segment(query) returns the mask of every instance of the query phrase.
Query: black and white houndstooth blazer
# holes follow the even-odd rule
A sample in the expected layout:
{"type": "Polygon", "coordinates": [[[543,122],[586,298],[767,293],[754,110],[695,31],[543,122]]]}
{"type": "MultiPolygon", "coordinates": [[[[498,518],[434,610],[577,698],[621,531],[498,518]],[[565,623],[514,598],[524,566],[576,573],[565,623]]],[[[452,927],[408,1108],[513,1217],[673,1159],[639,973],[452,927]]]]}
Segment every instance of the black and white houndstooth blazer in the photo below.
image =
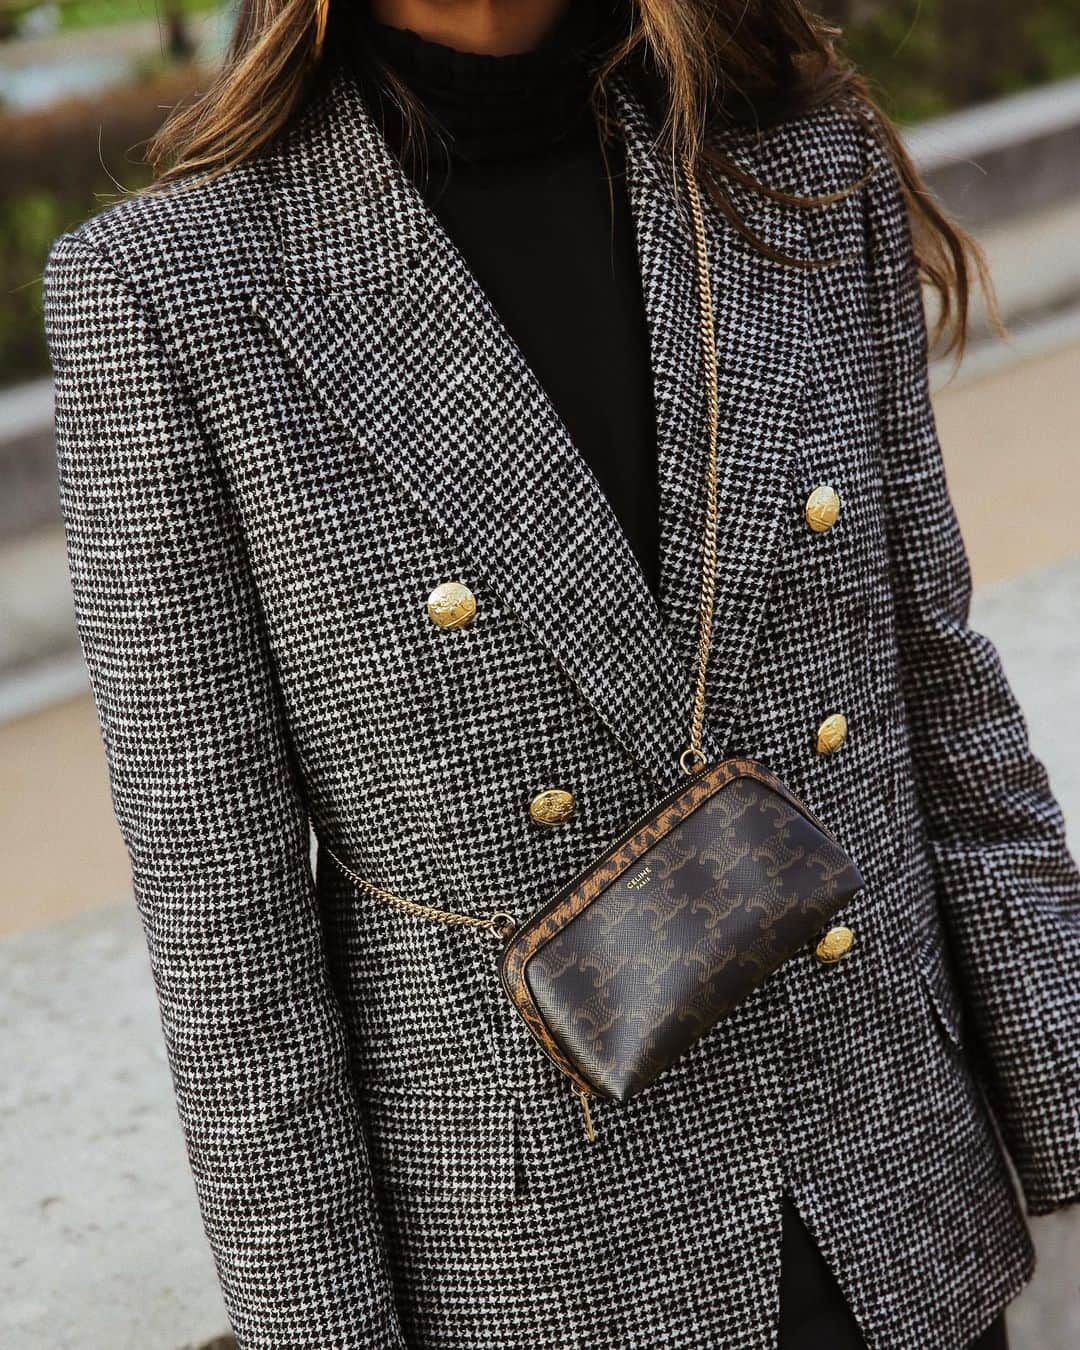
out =
{"type": "Polygon", "coordinates": [[[781,1190],[793,1195],[874,1350],[960,1350],[1029,1279],[1033,1249],[1002,1150],[1011,1154],[1031,1213],[1080,1196],[1080,882],[1052,793],[992,644],[967,626],[970,570],[948,494],[927,393],[925,329],[898,179],[847,111],[824,110],[759,135],[730,133],[732,153],[764,180],[802,193],[826,193],[875,172],[851,197],[807,211],[744,195],[740,209],[768,243],[829,264],[812,270],[773,263],[709,215],[722,400],[720,567],[706,750],[759,756],[833,826],[868,880],[844,914],[856,945],[835,968],[800,953],[651,1087],[625,1106],[599,1104],[592,1144],[565,1084],[501,993],[492,938],[406,915],[350,888],[329,865],[308,871],[309,810],[362,874],[393,891],[446,909],[524,915],[677,778],[690,710],[704,496],[704,408],[689,225],[635,95],[617,87],[651,344],[660,455],[661,597],[655,600],[595,479],[460,255],[386,149],[349,76],[336,75],[274,150],[208,184],[122,202],[55,243],[46,274],[46,324],[56,375],[60,482],[79,623],[148,944],[179,1108],[204,1221],[242,1350],[654,1350],[765,1350],[776,1343],[781,1190]],[[471,625],[442,630],[427,618],[425,597],[442,580],[464,581],[479,602],[471,625]],[[539,788],[571,788],[578,810],[557,829],[534,824],[527,805],[539,788]],[[819,483],[840,493],[840,520],[825,533],[807,528],[803,503],[819,483]],[[814,731],[835,711],[850,725],[839,751],[819,754],[814,731]]]}

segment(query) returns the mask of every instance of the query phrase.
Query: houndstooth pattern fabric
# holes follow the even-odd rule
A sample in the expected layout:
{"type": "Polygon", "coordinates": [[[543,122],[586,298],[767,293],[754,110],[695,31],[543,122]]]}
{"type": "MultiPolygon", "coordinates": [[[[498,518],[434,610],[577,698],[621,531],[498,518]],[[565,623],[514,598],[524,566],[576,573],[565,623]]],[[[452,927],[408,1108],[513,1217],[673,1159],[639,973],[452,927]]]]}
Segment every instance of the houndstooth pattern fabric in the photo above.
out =
{"type": "Polygon", "coordinates": [[[498,947],[487,934],[410,917],[352,889],[328,862],[307,868],[307,815],[360,874],[407,897],[471,914],[528,913],[676,779],[690,714],[705,472],[704,412],[689,225],[635,95],[617,88],[650,334],[660,450],[661,592],[655,599],[599,486],[463,260],[386,150],[350,78],[336,74],[274,150],[208,184],[125,201],[56,241],[46,273],[46,325],[56,376],[60,486],[79,624],[148,946],[193,1181],[242,1350],[420,1347],[442,1350],[766,1350],[776,1344],[781,1190],[787,1187],[838,1279],[872,1350],[961,1350],[1030,1277],[1033,1251],[1004,1157],[1008,1149],[1035,1214],[1080,1194],[1080,883],[1051,790],[992,644],[967,625],[970,580],[928,404],[924,323],[898,181],[872,140],[844,109],[826,110],[761,134],[731,133],[731,152],[768,183],[823,194],[875,173],[848,198],[808,212],[742,194],[740,210],[767,243],[828,265],[798,269],[767,260],[709,211],[721,383],[719,575],[706,752],[760,757],[838,834],[868,882],[840,917],[856,933],[852,954],[831,969],[800,952],[654,1084],[624,1106],[599,1103],[592,1144],[565,1082],[532,1041],[498,986],[498,947]],[[441,631],[424,613],[429,590],[453,578],[475,591],[479,611],[469,627],[441,631]],[[578,810],[556,829],[533,823],[528,800],[549,785],[572,788],[578,810]],[[840,521],[820,535],[803,521],[806,494],[823,482],[840,492],[840,521]],[[851,730],[836,754],[816,752],[818,722],[840,710],[851,730]]]}

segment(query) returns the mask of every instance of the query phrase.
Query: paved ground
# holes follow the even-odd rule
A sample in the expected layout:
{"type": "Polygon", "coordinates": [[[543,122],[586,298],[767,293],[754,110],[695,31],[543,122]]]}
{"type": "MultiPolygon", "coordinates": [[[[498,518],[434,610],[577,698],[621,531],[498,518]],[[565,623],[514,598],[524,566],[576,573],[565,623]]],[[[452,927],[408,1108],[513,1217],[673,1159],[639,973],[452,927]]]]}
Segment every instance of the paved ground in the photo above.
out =
{"type": "Polygon", "coordinates": [[[11,1350],[173,1350],[211,1338],[227,1326],[187,1171],[135,905],[129,903],[9,938],[0,948],[0,1168],[5,1180],[3,1236],[0,1240],[0,1344],[11,1350]]]}
{"type": "MultiPolygon", "coordinates": [[[[1080,553],[1077,504],[1080,500],[1080,330],[1075,342],[1062,349],[978,379],[969,379],[939,391],[935,403],[939,433],[945,455],[949,481],[972,561],[976,587],[1032,571],[1080,553]]],[[[1080,626],[1080,602],[1073,612],[1073,623],[1080,626]]]]}

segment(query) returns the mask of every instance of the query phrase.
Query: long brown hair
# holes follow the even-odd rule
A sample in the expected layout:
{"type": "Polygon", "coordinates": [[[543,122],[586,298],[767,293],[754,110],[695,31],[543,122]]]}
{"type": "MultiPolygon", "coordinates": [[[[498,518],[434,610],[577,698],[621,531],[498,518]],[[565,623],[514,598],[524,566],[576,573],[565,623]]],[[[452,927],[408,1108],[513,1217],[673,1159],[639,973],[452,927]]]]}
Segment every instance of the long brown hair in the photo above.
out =
{"type": "MultiPolygon", "coordinates": [[[[712,171],[706,175],[714,199],[734,225],[764,251],[768,248],[742,224],[723,185],[728,180],[795,206],[820,205],[824,198],[799,198],[753,180],[704,137],[707,126],[752,114],[756,120],[791,116],[844,100],[877,136],[898,171],[909,213],[921,277],[938,299],[932,342],[946,354],[963,355],[973,283],[979,282],[987,298],[991,320],[999,323],[984,256],[977,243],[941,210],[921,178],[891,121],[874,100],[863,77],[837,50],[839,31],[794,0],[625,0],[621,34],[602,64],[595,89],[599,103],[608,77],[632,65],[652,71],[659,89],[660,137],[674,155],[688,154],[693,162],[712,171]]],[[[174,111],[149,145],[148,158],[158,175],[154,187],[182,179],[214,177],[263,151],[294,119],[319,82],[328,12],[333,20],[333,4],[361,4],[365,0],[240,0],[238,17],[226,57],[207,89],[193,102],[174,111]]]]}

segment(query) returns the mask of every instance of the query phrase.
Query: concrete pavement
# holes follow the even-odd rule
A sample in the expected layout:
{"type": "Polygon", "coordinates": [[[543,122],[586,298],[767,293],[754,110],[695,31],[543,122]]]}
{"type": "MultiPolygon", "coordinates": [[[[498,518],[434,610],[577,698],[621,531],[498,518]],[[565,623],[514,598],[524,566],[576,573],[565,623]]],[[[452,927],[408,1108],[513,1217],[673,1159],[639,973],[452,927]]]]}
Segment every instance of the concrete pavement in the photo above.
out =
{"type": "Polygon", "coordinates": [[[9,938],[0,947],[0,1170],[4,1178],[4,1218],[0,1257],[0,1344],[11,1350],[179,1350],[219,1335],[228,1324],[201,1228],[179,1129],[142,935],[133,901],[9,938]]]}

